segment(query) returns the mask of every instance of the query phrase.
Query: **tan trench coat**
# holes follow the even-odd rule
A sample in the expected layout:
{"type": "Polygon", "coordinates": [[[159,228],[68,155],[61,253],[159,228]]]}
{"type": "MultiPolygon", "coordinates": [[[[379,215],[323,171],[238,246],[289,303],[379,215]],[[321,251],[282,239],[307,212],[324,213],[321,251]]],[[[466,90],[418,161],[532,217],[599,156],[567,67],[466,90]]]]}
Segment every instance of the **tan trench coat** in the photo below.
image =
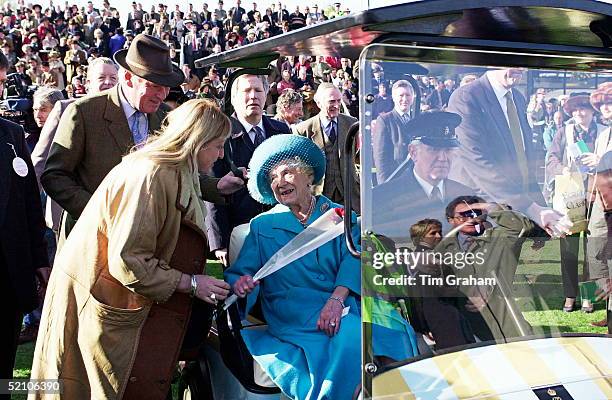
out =
{"type": "MultiPolygon", "coordinates": [[[[168,264],[176,245],[182,216],[203,229],[203,215],[195,216],[198,199],[188,175],[172,168],[156,166],[147,160],[126,160],[112,170],[94,194],[63,248],[57,256],[48,288],[33,361],[32,378],[61,379],[64,385],[63,395],[43,397],[70,399],[117,399],[122,397],[136,353],[140,330],[153,303],[167,301],[177,287],[181,273],[168,264]],[[120,297],[108,295],[113,291],[109,280],[103,278],[106,272],[130,290],[129,294],[120,297]]],[[[31,399],[40,397],[30,394],[31,399]]]]}

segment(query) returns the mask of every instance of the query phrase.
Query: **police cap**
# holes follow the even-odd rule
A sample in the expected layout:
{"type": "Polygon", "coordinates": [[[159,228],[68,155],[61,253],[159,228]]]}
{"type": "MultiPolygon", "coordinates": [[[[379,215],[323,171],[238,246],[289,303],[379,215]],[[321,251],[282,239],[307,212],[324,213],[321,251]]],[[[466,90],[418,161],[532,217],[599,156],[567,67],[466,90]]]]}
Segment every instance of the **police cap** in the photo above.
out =
{"type": "Polygon", "coordinates": [[[461,117],[455,113],[440,111],[423,112],[407,123],[406,128],[408,132],[412,135],[413,139],[430,146],[435,147],[459,147],[459,142],[455,133],[455,129],[462,121],[461,117]]]}

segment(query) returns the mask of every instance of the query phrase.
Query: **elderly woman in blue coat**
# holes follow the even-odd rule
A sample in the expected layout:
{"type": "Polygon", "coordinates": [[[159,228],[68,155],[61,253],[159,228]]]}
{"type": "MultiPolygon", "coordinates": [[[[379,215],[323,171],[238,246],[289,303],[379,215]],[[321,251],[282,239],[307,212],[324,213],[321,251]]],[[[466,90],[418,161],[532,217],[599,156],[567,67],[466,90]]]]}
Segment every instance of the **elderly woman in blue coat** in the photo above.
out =
{"type": "MultiPolygon", "coordinates": [[[[263,314],[269,326],[263,331],[243,331],[245,343],[256,360],[286,395],[295,399],[350,399],[360,383],[361,346],[360,287],[360,262],[346,250],[344,234],[338,237],[258,282],[251,278],[271,256],[330,208],[341,207],[324,196],[313,196],[312,185],[322,180],[325,170],[325,155],[310,139],[294,135],[278,135],[267,140],[256,149],[249,166],[250,170],[248,187],[252,197],[265,204],[280,203],[269,211],[253,219],[250,224],[250,231],[235,263],[224,273],[235,294],[241,297],[253,292],[247,299],[247,313],[259,293],[263,314]]],[[[414,355],[403,351],[386,355],[399,360],[414,355]]]]}

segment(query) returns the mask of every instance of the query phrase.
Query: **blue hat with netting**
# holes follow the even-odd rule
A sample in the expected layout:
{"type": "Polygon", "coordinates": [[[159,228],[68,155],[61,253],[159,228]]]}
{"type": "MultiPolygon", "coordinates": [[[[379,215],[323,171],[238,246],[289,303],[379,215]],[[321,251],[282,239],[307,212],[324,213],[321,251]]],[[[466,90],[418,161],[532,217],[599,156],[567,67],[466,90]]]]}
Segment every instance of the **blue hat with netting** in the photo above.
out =
{"type": "Polygon", "coordinates": [[[300,161],[311,167],[314,172],[314,183],[320,182],[323,178],[325,173],[326,161],[323,151],[311,140],[305,137],[291,134],[275,135],[267,139],[256,148],[249,164],[249,180],[247,185],[250,195],[257,201],[263,204],[267,204],[272,205],[277,203],[271,188],[269,176],[271,170],[283,161],[300,161]]]}

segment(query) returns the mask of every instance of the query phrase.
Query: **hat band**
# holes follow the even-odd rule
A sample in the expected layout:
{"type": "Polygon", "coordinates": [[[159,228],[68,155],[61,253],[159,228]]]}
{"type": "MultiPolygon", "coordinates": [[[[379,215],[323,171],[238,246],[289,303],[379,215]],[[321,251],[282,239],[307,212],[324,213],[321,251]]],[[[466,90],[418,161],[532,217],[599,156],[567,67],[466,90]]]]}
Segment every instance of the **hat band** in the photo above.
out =
{"type": "Polygon", "coordinates": [[[131,67],[135,67],[143,70],[149,72],[160,75],[165,75],[170,74],[172,73],[172,69],[168,70],[159,70],[146,65],[140,64],[139,62],[129,59],[126,56],[126,63],[131,67]]]}

